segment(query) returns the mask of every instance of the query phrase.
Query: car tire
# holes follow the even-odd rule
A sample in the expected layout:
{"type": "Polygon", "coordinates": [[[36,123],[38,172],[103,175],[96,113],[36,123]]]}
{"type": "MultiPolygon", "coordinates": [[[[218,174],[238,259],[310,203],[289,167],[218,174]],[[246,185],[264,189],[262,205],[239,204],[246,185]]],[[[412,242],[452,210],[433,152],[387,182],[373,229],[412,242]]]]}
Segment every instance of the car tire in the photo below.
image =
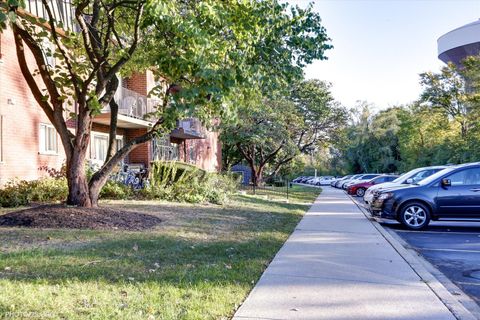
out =
{"type": "Polygon", "coordinates": [[[367,189],[363,188],[358,188],[356,191],[356,196],[361,197],[363,197],[365,193],[365,190],[367,189]]]}
{"type": "Polygon", "coordinates": [[[428,207],[424,204],[420,202],[410,202],[404,205],[403,205],[399,214],[399,221],[407,228],[411,230],[421,230],[427,227],[430,221],[431,217],[430,211],[428,207]]]}

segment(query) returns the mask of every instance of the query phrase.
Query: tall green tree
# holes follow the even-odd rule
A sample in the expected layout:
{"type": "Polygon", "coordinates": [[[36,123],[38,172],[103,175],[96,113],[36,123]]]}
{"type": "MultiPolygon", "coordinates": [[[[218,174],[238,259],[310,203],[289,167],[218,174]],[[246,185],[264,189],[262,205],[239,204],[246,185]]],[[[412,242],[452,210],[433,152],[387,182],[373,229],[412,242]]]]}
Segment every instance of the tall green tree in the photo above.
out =
{"type": "Polygon", "coordinates": [[[299,154],[308,154],[316,151],[320,152],[325,149],[321,147],[331,142],[335,139],[339,129],[343,127],[347,119],[347,111],[335,101],[330,91],[330,85],[323,81],[314,79],[299,82],[294,85],[288,98],[292,100],[300,121],[291,123],[289,127],[293,140],[289,148],[284,148],[275,159],[272,168],[273,174],[277,174],[284,165],[290,162],[299,154]]]}
{"type": "Polygon", "coordinates": [[[329,143],[336,132],[343,124],[346,118],[346,111],[334,101],[329,90],[329,86],[321,81],[313,80],[299,82],[283,94],[279,94],[276,98],[265,98],[261,96],[256,100],[250,100],[242,106],[237,121],[223,124],[222,140],[227,152],[239,152],[252,170],[253,181],[255,185],[261,184],[265,170],[268,167],[271,174],[275,174],[301,154],[306,154],[318,149],[325,144],[329,143]]]}
{"type": "Polygon", "coordinates": [[[423,90],[420,100],[424,106],[430,107],[433,111],[441,113],[459,125],[461,138],[466,140],[471,129],[476,125],[475,121],[478,117],[480,110],[479,94],[478,89],[480,85],[479,77],[480,71],[480,59],[472,56],[465,61],[463,67],[457,67],[455,64],[451,63],[441,69],[439,73],[427,72],[420,74],[420,82],[423,86],[423,90]]]}
{"type": "Polygon", "coordinates": [[[38,19],[23,13],[21,0],[0,1],[0,24],[14,33],[17,55],[22,73],[35,98],[59,134],[66,156],[67,177],[69,189],[67,204],[89,207],[97,206],[99,192],[117,163],[126,157],[134,148],[171,129],[178,117],[188,114],[197,116],[206,123],[214,117],[220,116],[229,117],[234,107],[235,95],[250,90],[266,90],[267,83],[273,87],[300,75],[303,64],[322,57],[324,50],[328,49],[327,38],[319,17],[310,7],[304,10],[273,0],[254,1],[216,0],[187,1],[143,0],[79,0],[74,2],[74,19],[79,28],[79,32],[68,31],[54,16],[50,0],[40,0],[46,12],[46,19],[38,19]],[[131,70],[140,71],[148,68],[154,71],[160,83],[153,93],[163,99],[151,118],[154,124],[146,133],[130,141],[117,151],[114,145],[117,125],[118,107],[114,95],[118,87],[118,78],[131,70]],[[90,139],[93,120],[106,107],[111,107],[109,155],[103,166],[88,180],[85,171],[85,162],[90,139]],[[26,48],[34,54],[36,66],[28,66],[26,62],[26,48]],[[73,118],[76,124],[75,133],[69,130],[66,122],[73,118]],[[46,61],[49,56],[57,59],[58,63],[52,68],[46,61]],[[50,50],[44,44],[49,41],[54,44],[55,50],[50,50]],[[67,116],[65,111],[72,111],[75,103],[76,112],[67,116]]]}

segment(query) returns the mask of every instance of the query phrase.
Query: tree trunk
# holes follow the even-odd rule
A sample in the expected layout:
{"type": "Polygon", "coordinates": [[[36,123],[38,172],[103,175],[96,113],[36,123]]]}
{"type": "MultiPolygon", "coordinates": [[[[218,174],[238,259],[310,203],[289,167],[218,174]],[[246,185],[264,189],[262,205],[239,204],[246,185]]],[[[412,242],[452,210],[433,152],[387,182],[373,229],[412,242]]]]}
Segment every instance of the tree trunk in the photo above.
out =
{"type": "Polygon", "coordinates": [[[92,181],[89,185],[89,194],[91,201],[92,207],[96,207],[98,206],[98,202],[100,191],[107,181],[109,177],[108,174],[104,174],[99,177],[99,178],[92,181]]]}
{"type": "Polygon", "coordinates": [[[260,166],[257,168],[252,168],[252,179],[253,185],[257,187],[263,184],[263,172],[264,166],[260,166]]]}
{"type": "Polygon", "coordinates": [[[67,200],[67,205],[70,205],[84,207],[92,207],[92,202],[90,196],[88,183],[85,170],[85,156],[82,156],[79,152],[75,152],[72,158],[67,165],[67,181],[69,190],[67,200]]]}

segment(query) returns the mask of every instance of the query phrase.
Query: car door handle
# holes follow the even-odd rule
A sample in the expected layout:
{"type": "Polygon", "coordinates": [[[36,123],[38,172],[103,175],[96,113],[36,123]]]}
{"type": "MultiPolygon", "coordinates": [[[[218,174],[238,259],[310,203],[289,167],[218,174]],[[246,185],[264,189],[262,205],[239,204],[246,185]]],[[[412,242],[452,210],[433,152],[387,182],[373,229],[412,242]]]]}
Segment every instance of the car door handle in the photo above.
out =
{"type": "Polygon", "coordinates": [[[474,188],[472,189],[469,190],[475,192],[480,192],[480,188],[474,188]]]}

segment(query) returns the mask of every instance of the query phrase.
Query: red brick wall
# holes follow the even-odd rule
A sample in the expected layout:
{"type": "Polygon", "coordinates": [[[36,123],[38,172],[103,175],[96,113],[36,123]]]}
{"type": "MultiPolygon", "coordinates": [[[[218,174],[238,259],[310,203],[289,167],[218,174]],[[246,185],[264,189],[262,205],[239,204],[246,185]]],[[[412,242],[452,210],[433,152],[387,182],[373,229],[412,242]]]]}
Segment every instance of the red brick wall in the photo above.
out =
{"type": "MultiPolygon", "coordinates": [[[[219,172],[221,169],[221,145],[219,139],[219,133],[215,132],[207,131],[205,139],[185,140],[187,152],[187,162],[189,159],[189,148],[193,147],[195,151],[195,165],[207,171],[212,172],[219,172]]],[[[181,144],[180,153],[182,161],[185,161],[185,155],[184,151],[183,144],[181,144]]]]}
{"type": "MultiPolygon", "coordinates": [[[[140,145],[130,153],[128,159],[130,163],[137,164],[142,164],[146,167],[150,167],[150,162],[152,159],[152,146],[151,142],[147,142],[140,145]]],[[[127,142],[138,136],[139,136],[145,133],[147,129],[128,129],[126,133],[126,140],[127,142]]]]}
{"type": "MultiPolygon", "coordinates": [[[[65,158],[62,145],[58,136],[58,155],[47,155],[39,154],[39,123],[50,123],[42,110],[37,104],[20,70],[17,60],[12,30],[6,29],[1,35],[0,87],[0,113],[3,117],[2,139],[3,145],[3,161],[0,165],[0,185],[13,178],[32,179],[48,175],[41,167],[60,168],[65,158]]],[[[35,65],[33,58],[29,53],[27,48],[27,61],[32,71],[35,65]]]]}
{"type": "Polygon", "coordinates": [[[218,132],[213,132],[207,131],[205,139],[197,140],[195,142],[196,165],[203,169],[211,172],[220,171],[221,169],[221,146],[218,137],[218,132]]]}
{"type": "Polygon", "coordinates": [[[146,96],[148,94],[147,89],[147,78],[145,74],[142,74],[136,73],[131,76],[125,79],[124,80],[124,85],[125,87],[138,93],[146,96]]]}
{"type": "MultiPolygon", "coordinates": [[[[59,151],[57,155],[51,155],[39,154],[39,123],[50,123],[42,110],[37,104],[21,73],[17,60],[13,36],[11,30],[7,29],[0,36],[1,45],[0,80],[0,114],[3,118],[2,138],[3,148],[3,160],[0,164],[0,185],[13,178],[26,179],[35,179],[48,175],[43,167],[60,169],[65,160],[65,155],[59,137],[57,139],[59,151]]],[[[196,141],[197,159],[197,164],[204,169],[211,171],[219,170],[221,166],[221,150],[217,133],[207,133],[207,139],[196,141]]],[[[151,71],[144,74],[136,74],[125,80],[126,87],[146,96],[155,84],[151,71]]],[[[152,144],[148,142],[136,148],[129,156],[129,163],[142,163],[148,167],[152,157],[152,144]]],[[[124,135],[126,141],[144,133],[146,129],[118,129],[118,135],[124,135]]],[[[108,127],[94,124],[93,131],[108,133],[108,127]]],[[[35,63],[27,48],[27,58],[28,64],[33,70],[35,63]]]]}

